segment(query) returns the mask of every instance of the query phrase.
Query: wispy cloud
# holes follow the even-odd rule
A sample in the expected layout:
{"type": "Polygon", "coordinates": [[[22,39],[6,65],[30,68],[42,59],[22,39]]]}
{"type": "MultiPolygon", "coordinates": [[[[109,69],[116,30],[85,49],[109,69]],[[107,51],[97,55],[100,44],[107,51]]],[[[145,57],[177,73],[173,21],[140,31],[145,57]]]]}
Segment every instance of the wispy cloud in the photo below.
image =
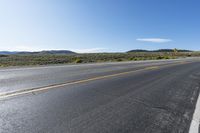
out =
{"type": "Polygon", "coordinates": [[[72,51],[79,53],[94,53],[103,52],[108,49],[106,48],[89,48],[87,49],[73,49],[72,51]]]}
{"type": "Polygon", "coordinates": [[[158,43],[162,43],[171,42],[172,40],[171,39],[157,38],[140,38],[136,39],[137,41],[146,42],[158,43]]]}
{"type": "Polygon", "coordinates": [[[40,51],[41,49],[42,48],[35,47],[28,45],[30,46],[26,45],[15,45],[17,46],[9,45],[11,46],[7,45],[2,45],[0,49],[0,51],[32,51],[30,52],[36,51],[40,51]]]}

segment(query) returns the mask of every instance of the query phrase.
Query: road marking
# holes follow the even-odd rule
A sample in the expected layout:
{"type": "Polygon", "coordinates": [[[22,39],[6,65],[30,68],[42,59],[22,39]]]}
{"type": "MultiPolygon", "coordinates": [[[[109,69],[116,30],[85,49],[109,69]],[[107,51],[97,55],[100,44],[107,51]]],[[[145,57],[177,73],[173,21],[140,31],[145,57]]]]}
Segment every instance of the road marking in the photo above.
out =
{"type": "MultiPolygon", "coordinates": [[[[0,100],[13,97],[21,95],[29,94],[39,92],[48,90],[53,89],[60,87],[71,85],[80,84],[80,83],[84,83],[97,80],[108,78],[124,75],[131,73],[140,72],[140,71],[151,70],[158,69],[161,67],[157,66],[151,66],[149,67],[144,67],[146,68],[130,71],[124,72],[113,74],[102,76],[100,76],[92,78],[81,80],[69,82],[57,84],[52,85],[43,87],[28,89],[23,90],[13,91],[2,93],[0,93],[0,100]]],[[[189,62],[179,62],[175,64],[163,65],[164,66],[172,66],[180,64],[185,64],[189,62]]]]}
{"type": "Polygon", "coordinates": [[[131,73],[132,73],[148,70],[158,69],[160,67],[156,66],[153,66],[155,67],[148,67],[141,69],[130,71],[118,73],[109,75],[101,76],[96,77],[87,79],[81,80],[70,82],[58,84],[48,86],[44,87],[29,89],[16,91],[12,91],[4,93],[0,93],[0,100],[7,98],[16,96],[25,94],[34,93],[42,91],[49,90],[55,88],[71,85],[77,84],[84,83],[97,80],[108,78],[124,75],[131,73]]]}
{"type": "Polygon", "coordinates": [[[192,121],[190,126],[189,133],[199,133],[199,130],[200,126],[199,128],[200,124],[200,94],[199,94],[195,109],[195,112],[194,112],[192,121]]]}
{"type": "Polygon", "coordinates": [[[156,69],[160,68],[157,66],[153,66],[152,67],[148,67],[144,68],[147,70],[156,69]]]}

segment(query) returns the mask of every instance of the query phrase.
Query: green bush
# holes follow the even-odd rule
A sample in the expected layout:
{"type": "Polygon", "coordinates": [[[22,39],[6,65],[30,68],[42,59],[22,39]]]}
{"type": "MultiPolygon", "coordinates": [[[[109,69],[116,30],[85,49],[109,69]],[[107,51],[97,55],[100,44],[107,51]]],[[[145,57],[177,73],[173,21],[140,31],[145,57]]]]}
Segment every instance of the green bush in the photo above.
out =
{"type": "Polygon", "coordinates": [[[75,61],[75,63],[82,63],[83,61],[81,59],[77,58],[75,61]]]}
{"type": "Polygon", "coordinates": [[[170,59],[170,57],[166,56],[165,55],[164,59],[170,59]]]}
{"type": "Polygon", "coordinates": [[[8,55],[0,55],[0,57],[8,57],[8,55]]]}
{"type": "Polygon", "coordinates": [[[119,59],[115,60],[119,62],[123,61],[120,57],[119,59]]]}
{"type": "Polygon", "coordinates": [[[158,56],[156,59],[159,60],[164,58],[162,56],[158,56]]]}

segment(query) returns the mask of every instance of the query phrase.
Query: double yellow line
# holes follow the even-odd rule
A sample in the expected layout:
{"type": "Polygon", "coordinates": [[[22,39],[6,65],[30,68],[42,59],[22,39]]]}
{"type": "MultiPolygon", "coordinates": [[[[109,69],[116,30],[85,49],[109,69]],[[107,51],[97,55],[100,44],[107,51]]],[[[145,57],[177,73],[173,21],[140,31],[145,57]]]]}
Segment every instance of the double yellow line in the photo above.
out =
{"type": "MultiPolygon", "coordinates": [[[[39,92],[46,91],[52,89],[54,89],[60,87],[72,85],[84,83],[92,81],[104,79],[113,77],[120,76],[132,73],[141,72],[141,71],[150,70],[158,69],[161,67],[157,66],[150,66],[152,67],[148,67],[141,69],[130,71],[124,72],[113,74],[102,76],[100,76],[92,78],[81,80],[69,82],[57,84],[52,85],[44,87],[28,89],[13,91],[2,93],[0,93],[0,100],[1,100],[13,97],[27,94],[31,94],[31,93],[33,94],[39,92]]],[[[183,64],[183,62],[181,62],[177,64],[164,65],[166,66],[170,66],[174,65],[183,64]]],[[[185,65],[185,62],[184,63],[185,65]]]]}

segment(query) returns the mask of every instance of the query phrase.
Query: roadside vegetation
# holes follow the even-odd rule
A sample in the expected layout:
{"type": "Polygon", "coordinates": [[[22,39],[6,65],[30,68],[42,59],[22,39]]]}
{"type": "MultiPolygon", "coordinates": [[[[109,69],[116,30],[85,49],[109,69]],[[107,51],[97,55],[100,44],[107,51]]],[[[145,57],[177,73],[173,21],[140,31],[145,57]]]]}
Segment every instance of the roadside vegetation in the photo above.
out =
{"type": "Polygon", "coordinates": [[[125,53],[101,53],[81,54],[24,54],[4,55],[0,55],[0,67],[17,66],[22,66],[39,65],[58,64],[73,64],[86,63],[105,62],[113,62],[130,61],[149,60],[150,60],[173,59],[185,57],[195,57],[200,56],[200,52],[129,52],[125,53]]]}

